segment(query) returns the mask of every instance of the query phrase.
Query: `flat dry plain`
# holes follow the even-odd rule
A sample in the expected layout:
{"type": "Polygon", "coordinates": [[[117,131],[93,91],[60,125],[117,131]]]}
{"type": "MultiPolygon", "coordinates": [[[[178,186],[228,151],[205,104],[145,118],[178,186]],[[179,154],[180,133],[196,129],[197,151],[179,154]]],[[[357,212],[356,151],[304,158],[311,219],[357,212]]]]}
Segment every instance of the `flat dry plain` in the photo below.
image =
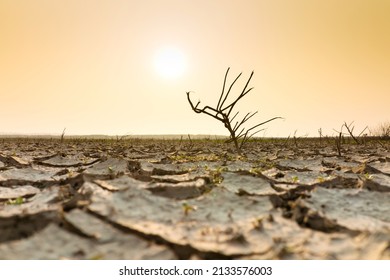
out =
{"type": "Polygon", "coordinates": [[[341,157],[337,151],[334,139],[259,140],[248,143],[242,155],[236,155],[230,145],[220,140],[162,140],[132,139],[110,140],[74,139],[5,139],[0,139],[0,259],[390,259],[390,141],[370,140],[358,145],[349,140],[341,145],[341,157]]]}

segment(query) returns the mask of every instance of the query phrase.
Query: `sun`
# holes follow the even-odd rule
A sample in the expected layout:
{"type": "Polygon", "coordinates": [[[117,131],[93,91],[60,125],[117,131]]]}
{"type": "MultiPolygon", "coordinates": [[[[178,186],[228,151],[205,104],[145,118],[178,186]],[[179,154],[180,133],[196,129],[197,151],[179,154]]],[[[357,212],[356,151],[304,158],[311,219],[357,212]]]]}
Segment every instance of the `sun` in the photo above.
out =
{"type": "Polygon", "coordinates": [[[186,69],[186,59],[183,53],[179,49],[170,47],[168,48],[164,48],[157,51],[154,60],[154,64],[156,72],[160,75],[165,78],[172,79],[180,77],[184,73],[186,69]]]}

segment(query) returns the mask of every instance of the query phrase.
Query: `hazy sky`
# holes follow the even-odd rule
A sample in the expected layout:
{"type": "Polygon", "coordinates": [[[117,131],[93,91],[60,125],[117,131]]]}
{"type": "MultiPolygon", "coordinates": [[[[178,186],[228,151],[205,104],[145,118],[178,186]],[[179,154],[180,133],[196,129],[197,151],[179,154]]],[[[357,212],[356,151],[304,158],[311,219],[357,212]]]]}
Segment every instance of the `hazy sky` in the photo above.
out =
{"type": "Polygon", "coordinates": [[[67,134],[226,134],[224,126],[206,115],[195,114],[188,104],[185,93],[191,90],[195,103],[199,98],[203,105],[217,105],[226,68],[231,66],[230,79],[241,72],[244,73],[233,93],[238,94],[252,70],[256,71],[251,83],[255,89],[236,106],[242,113],[259,110],[256,121],[263,121],[276,115],[286,118],[267,124],[266,136],[287,136],[297,130],[297,135],[316,135],[319,127],[329,136],[345,122],[355,121],[356,130],[390,120],[390,0],[233,0],[177,0],[173,1],[157,0],[122,1],[72,0],[0,0],[0,133],[17,133],[32,134],[41,133],[60,134],[65,126],[67,134]]]}

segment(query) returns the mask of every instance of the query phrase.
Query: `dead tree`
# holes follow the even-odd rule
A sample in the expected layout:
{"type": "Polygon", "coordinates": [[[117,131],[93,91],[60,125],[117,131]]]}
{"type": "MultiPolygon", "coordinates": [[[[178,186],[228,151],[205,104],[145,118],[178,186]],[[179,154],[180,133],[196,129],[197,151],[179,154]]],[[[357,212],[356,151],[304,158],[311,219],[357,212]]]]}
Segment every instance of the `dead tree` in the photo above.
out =
{"type": "Polygon", "coordinates": [[[216,107],[214,108],[210,106],[204,106],[203,109],[199,109],[200,102],[199,100],[195,106],[190,97],[190,92],[186,92],[188,101],[190,103],[192,110],[196,113],[204,113],[214,118],[223,123],[227,130],[229,131],[230,135],[228,142],[233,142],[238,153],[240,153],[243,146],[247,141],[257,133],[264,129],[254,130],[267,123],[282,117],[275,117],[263,122],[257,124],[247,129],[243,125],[251,118],[258,113],[257,111],[253,113],[249,112],[239,121],[236,121],[233,126],[233,121],[239,113],[239,110],[234,114],[232,114],[234,108],[237,103],[253,89],[253,87],[248,89],[249,83],[254,73],[253,70],[244,88],[238,97],[232,102],[227,105],[225,104],[233,86],[242,74],[241,72],[230,85],[225,93],[227,77],[230,69],[230,66],[226,72],[224,79],[222,91],[216,107]]]}

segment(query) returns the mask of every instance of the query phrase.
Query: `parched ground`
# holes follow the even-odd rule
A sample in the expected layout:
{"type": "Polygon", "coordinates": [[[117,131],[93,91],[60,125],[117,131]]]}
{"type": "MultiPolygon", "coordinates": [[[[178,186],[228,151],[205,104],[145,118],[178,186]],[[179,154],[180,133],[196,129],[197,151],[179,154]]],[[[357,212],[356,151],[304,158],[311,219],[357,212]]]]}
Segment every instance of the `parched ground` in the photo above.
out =
{"type": "Polygon", "coordinates": [[[359,145],[351,143],[341,145],[341,157],[332,138],[320,140],[266,140],[250,142],[242,155],[236,155],[230,146],[219,140],[128,140],[48,139],[0,139],[0,259],[390,259],[390,141],[373,140],[359,145]]]}

